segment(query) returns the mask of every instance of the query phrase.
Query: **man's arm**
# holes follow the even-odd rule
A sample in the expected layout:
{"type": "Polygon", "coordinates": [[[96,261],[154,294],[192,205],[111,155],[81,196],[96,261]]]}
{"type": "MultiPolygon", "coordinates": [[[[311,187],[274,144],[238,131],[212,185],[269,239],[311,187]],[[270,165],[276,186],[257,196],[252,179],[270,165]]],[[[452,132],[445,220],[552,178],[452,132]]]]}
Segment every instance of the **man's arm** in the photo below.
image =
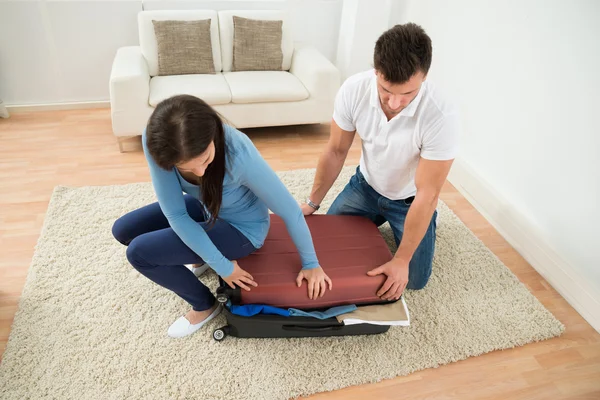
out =
{"type": "MultiPolygon", "coordinates": [[[[310,196],[310,200],[316,204],[320,204],[328,192],[339,175],[346,159],[349,150],[354,140],[355,131],[346,131],[340,128],[334,120],[332,119],[330,137],[326,149],[319,158],[313,187],[310,196]]],[[[302,208],[304,215],[312,214],[315,210],[309,206],[303,203],[302,208]]]]}
{"type": "Polygon", "coordinates": [[[425,235],[438,202],[440,192],[450,170],[453,160],[443,161],[434,161],[421,158],[416,171],[415,182],[417,192],[414,200],[409,209],[405,222],[402,240],[394,258],[403,263],[408,263],[425,235]]]}
{"type": "Polygon", "coordinates": [[[424,236],[427,230],[436,207],[441,190],[450,170],[453,160],[441,161],[436,161],[420,158],[415,177],[415,183],[417,190],[414,200],[409,209],[405,222],[403,236],[399,247],[393,259],[389,262],[367,273],[372,276],[385,273],[388,278],[377,294],[384,300],[399,299],[408,282],[409,263],[413,255],[424,236]]]}

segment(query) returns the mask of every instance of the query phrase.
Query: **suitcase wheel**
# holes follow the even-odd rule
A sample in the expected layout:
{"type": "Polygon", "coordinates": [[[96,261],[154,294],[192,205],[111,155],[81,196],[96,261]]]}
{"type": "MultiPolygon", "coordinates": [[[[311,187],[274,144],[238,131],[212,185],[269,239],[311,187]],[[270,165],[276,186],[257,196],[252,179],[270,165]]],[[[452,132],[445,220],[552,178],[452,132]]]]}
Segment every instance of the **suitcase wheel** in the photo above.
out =
{"type": "Polygon", "coordinates": [[[222,293],[217,295],[216,299],[219,303],[223,304],[227,303],[228,300],[228,296],[225,294],[222,293]]]}
{"type": "Polygon", "coordinates": [[[219,341],[219,342],[223,340],[227,336],[229,332],[229,327],[227,326],[225,326],[214,330],[213,335],[214,340],[219,341]]]}

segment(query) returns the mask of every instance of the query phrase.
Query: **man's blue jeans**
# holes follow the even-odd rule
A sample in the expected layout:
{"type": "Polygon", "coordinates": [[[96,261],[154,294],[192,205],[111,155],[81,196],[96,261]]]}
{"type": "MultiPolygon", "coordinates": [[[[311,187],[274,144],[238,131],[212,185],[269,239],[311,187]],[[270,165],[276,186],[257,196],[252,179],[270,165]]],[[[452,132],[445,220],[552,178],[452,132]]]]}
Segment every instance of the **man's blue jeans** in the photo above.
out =
{"type": "MultiPolygon", "coordinates": [[[[327,213],[330,214],[357,215],[367,217],[379,226],[387,221],[391,226],[397,245],[401,242],[404,230],[404,223],[413,198],[397,200],[391,200],[379,194],[367,183],[358,166],[356,172],[344,189],[337,197],[327,213]]],[[[436,221],[437,211],[435,211],[425,235],[414,254],[409,264],[409,281],[407,285],[407,289],[423,289],[431,276],[436,234],[436,221]]]]}

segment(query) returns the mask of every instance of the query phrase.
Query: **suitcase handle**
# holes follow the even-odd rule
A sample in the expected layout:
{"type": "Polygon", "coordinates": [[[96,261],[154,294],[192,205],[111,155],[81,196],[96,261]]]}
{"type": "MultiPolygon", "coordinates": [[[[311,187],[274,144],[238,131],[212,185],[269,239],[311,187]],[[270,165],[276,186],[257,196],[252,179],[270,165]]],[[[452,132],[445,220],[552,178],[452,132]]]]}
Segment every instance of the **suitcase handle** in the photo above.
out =
{"type": "Polygon", "coordinates": [[[312,327],[293,325],[283,325],[282,329],[285,330],[305,331],[314,332],[330,331],[339,330],[343,328],[343,325],[337,326],[326,326],[312,327]]]}

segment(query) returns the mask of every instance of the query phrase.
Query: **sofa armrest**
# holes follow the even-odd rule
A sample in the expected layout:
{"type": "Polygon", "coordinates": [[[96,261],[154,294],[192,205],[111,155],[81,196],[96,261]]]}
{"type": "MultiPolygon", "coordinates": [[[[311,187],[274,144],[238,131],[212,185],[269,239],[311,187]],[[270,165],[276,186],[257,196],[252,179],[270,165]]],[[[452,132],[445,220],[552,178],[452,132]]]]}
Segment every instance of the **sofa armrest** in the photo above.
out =
{"type": "Polygon", "coordinates": [[[316,97],[331,103],[332,108],[335,96],[340,86],[340,72],[334,65],[313,46],[305,45],[296,43],[292,59],[292,64],[289,72],[298,78],[310,93],[311,97],[316,97]]]}
{"type": "Polygon", "coordinates": [[[152,109],[149,103],[150,77],[147,64],[139,46],[131,46],[119,48],[113,61],[109,86],[113,131],[116,136],[126,136],[141,135],[143,129],[152,109]]]}

